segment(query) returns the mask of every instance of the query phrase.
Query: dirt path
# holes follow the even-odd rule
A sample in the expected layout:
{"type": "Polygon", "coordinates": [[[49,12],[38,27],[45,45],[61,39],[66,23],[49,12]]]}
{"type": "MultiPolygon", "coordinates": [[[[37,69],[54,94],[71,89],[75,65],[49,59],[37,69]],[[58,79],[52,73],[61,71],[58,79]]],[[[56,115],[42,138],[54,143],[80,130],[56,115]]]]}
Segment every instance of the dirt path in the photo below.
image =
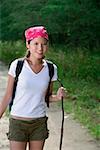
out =
{"type": "MultiPolygon", "coordinates": [[[[70,113],[69,115],[65,114],[64,132],[63,143],[63,145],[62,150],[99,150],[100,148],[100,144],[92,138],[88,132],[88,130],[86,129],[80,124],[74,120],[73,119],[72,115],[70,113]]],[[[53,103],[53,105],[51,105],[48,113],[49,117],[48,123],[50,124],[48,126],[50,130],[50,135],[47,141],[46,142],[44,150],[59,150],[60,133],[61,121],[61,112],[60,108],[58,108],[56,103],[53,103]]],[[[8,142],[6,134],[8,130],[8,118],[4,115],[0,121],[0,150],[9,150],[9,142],[8,142]]],[[[7,69],[0,61],[0,101],[2,97],[3,97],[6,85],[7,77],[7,69]]]]}

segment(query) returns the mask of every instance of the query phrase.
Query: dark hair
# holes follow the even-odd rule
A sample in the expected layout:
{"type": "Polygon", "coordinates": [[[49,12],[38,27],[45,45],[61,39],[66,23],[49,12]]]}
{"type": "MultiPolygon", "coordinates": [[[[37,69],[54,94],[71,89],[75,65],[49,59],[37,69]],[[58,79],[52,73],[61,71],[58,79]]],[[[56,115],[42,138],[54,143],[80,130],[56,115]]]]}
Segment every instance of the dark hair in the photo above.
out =
{"type": "Polygon", "coordinates": [[[27,49],[25,57],[28,58],[30,57],[30,51],[28,50],[27,49]]]}
{"type": "Polygon", "coordinates": [[[30,44],[31,40],[30,41],[29,39],[28,44],[30,44]]]}

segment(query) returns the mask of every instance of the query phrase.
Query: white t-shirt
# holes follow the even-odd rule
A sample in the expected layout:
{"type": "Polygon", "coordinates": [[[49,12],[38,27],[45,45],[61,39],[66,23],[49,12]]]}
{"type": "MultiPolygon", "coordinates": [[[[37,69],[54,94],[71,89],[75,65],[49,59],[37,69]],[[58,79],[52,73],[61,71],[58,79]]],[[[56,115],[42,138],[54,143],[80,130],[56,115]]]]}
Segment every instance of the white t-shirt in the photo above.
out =
{"type": "MultiPolygon", "coordinates": [[[[44,61],[42,70],[38,73],[34,73],[32,69],[30,67],[27,61],[25,59],[22,70],[19,76],[17,84],[16,92],[14,100],[11,111],[11,115],[19,117],[34,118],[42,117],[46,115],[47,106],[45,100],[45,96],[49,81],[50,77],[49,76],[49,72],[47,64],[45,60],[44,61]]],[[[15,77],[15,73],[16,67],[18,60],[17,58],[16,60],[12,62],[9,70],[8,74],[14,77],[15,77]]],[[[56,81],[57,79],[57,67],[58,66],[54,65],[54,75],[52,79],[52,81],[56,81]]]]}

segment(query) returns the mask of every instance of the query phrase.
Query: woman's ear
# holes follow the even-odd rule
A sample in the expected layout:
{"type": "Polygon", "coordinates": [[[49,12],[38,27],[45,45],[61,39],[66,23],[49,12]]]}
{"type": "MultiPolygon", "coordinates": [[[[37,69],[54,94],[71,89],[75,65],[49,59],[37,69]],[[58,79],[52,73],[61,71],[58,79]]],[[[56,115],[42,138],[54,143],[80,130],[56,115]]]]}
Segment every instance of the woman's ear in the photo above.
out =
{"type": "Polygon", "coordinates": [[[26,45],[27,49],[29,49],[29,45],[27,41],[26,40],[26,45]]]}

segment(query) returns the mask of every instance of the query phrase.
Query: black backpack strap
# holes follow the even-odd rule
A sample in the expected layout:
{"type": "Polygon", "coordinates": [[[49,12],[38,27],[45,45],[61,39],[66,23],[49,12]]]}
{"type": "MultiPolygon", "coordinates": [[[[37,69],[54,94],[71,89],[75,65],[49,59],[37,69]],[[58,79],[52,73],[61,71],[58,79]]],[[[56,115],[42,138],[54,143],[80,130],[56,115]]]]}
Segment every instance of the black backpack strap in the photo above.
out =
{"type": "Polygon", "coordinates": [[[18,80],[19,75],[21,72],[23,66],[24,60],[18,60],[18,62],[16,68],[16,75],[15,80],[18,80]]]}
{"type": "Polygon", "coordinates": [[[13,88],[12,97],[12,98],[9,105],[9,111],[10,111],[13,104],[13,100],[15,96],[16,89],[19,75],[21,72],[23,65],[24,61],[25,60],[22,59],[18,60],[15,73],[16,73],[14,84],[13,88]]]}
{"type": "Polygon", "coordinates": [[[53,94],[51,93],[50,92],[50,85],[52,78],[54,74],[54,68],[53,63],[52,63],[48,61],[47,62],[49,73],[50,80],[49,81],[47,92],[45,99],[46,103],[47,103],[47,107],[49,107],[49,96],[53,94]]]}
{"type": "Polygon", "coordinates": [[[53,63],[49,62],[47,62],[48,68],[49,70],[50,82],[54,74],[54,68],[53,63]]]}

